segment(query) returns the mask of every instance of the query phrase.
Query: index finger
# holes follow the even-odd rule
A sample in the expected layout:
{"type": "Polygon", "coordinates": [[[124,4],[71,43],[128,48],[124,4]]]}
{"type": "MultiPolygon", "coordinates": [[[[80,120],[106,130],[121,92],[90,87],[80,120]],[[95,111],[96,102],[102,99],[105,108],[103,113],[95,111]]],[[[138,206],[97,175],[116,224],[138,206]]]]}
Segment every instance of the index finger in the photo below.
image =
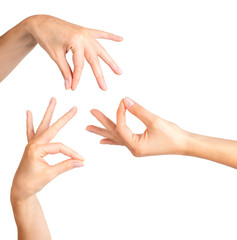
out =
{"type": "Polygon", "coordinates": [[[75,116],[77,112],[77,108],[75,107],[74,107],[65,114],[58,120],[53,124],[45,131],[40,135],[36,141],[41,144],[50,142],[64,126],[75,116]]]}
{"type": "Polygon", "coordinates": [[[114,34],[103,31],[92,29],[90,29],[90,33],[91,33],[93,37],[98,38],[104,39],[108,39],[110,40],[119,42],[123,40],[123,38],[124,37],[120,36],[114,34]]]}

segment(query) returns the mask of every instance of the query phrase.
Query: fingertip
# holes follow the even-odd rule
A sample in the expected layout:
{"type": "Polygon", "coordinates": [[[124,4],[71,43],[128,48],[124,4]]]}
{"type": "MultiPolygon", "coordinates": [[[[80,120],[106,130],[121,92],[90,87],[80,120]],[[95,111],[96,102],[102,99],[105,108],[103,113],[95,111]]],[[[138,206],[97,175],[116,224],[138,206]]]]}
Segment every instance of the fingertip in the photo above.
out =
{"type": "Polygon", "coordinates": [[[28,111],[27,109],[26,114],[27,120],[31,115],[32,117],[32,113],[29,109],[28,111]]]}
{"type": "Polygon", "coordinates": [[[75,77],[72,81],[71,88],[72,91],[75,91],[77,87],[78,83],[79,82],[75,81],[75,77]]]}
{"type": "Polygon", "coordinates": [[[68,112],[69,113],[71,113],[76,114],[77,112],[77,107],[75,106],[71,108],[68,112]]]}
{"type": "Polygon", "coordinates": [[[81,155],[77,153],[78,157],[78,160],[82,161],[86,161],[85,160],[81,155]]]}
{"type": "Polygon", "coordinates": [[[135,103],[133,100],[128,97],[125,97],[124,99],[124,103],[127,108],[130,109],[135,103]]]}
{"type": "Polygon", "coordinates": [[[65,90],[68,90],[70,87],[70,81],[67,79],[66,78],[64,82],[65,86],[65,90]]]}
{"type": "Polygon", "coordinates": [[[75,91],[77,86],[75,86],[72,84],[71,90],[74,91],[75,91]]]}
{"type": "Polygon", "coordinates": [[[90,129],[91,125],[90,125],[86,127],[86,131],[89,131],[90,133],[90,129]]]}
{"type": "Polygon", "coordinates": [[[105,81],[104,80],[103,78],[101,85],[100,83],[100,86],[101,90],[106,91],[108,90],[108,88],[105,81]]]}
{"type": "Polygon", "coordinates": [[[81,162],[82,161],[79,161],[71,163],[73,164],[73,168],[83,167],[84,166],[84,162],[83,161],[81,162]]]}
{"type": "Polygon", "coordinates": [[[94,116],[95,116],[96,112],[98,112],[98,110],[97,109],[93,109],[89,112],[94,116]]]}
{"type": "Polygon", "coordinates": [[[123,71],[121,70],[122,69],[117,66],[116,69],[117,67],[116,72],[117,75],[122,75],[123,73],[123,71]]]}
{"type": "Polygon", "coordinates": [[[123,41],[125,39],[121,36],[116,36],[118,37],[118,41],[123,41]]]}
{"type": "Polygon", "coordinates": [[[54,97],[53,96],[50,100],[49,104],[51,104],[55,103],[56,105],[56,98],[54,97]]]}

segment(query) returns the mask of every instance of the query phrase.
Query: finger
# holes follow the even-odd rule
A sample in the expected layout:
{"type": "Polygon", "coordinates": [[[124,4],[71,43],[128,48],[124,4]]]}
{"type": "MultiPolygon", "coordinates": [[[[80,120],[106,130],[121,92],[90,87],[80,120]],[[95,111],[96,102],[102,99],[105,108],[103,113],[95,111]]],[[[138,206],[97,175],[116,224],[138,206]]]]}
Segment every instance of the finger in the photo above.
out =
{"type": "Polygon", "coordinates": [[[124,103],[124,101],[122,100],[117,110],[117,129],[120,135],[123,139],[129,146],[134,144],[134,141],[137,136],[138,135],[133,134],[131,130],[126,124],[126,109],[124,103]]]}
{"type": "Polygon", "coordinates": [[[77,108],[75,107],[74,107],[70,110],[63,116],[53,124],[45,131],[41,134],[37,140],[40,143],[47,143],[51,141],[57,134],[60,130],[62,128],[75,116],[77,112],[77,108]]]}
{"type": "Polygon", "coordinates": [[[66,156],[70,157],[71,159],[78,160],[84,160],[84,158],[77,153],[77,152],[72,149],[61,143],[48,143],[50,144],[45,144],[41,146],[42,152],[41,156],[42,158],[49,154],[56,154],[61,153],[65,155],[66,156]]]}
{"type": "Polygon", "coordinates": [[[67,63],[66,55],[64,54],[60,54],[58,58],[55,61],[59,68],[63,76],[65,83],[65,89],[67,90],[71,87],[72,77],[72,71],[68,62],[67,63]]]}
{"type": "Polygon", "coordinates": [[[123,37],[110,33],[98,30],[92,29],[90,29],[90,32],[94,38],[108,39],[111,40],[119,42],[123,40],[123,37]]]}
{"type": "Polygon", "coordinates": [[[85,56],[92,69],[93,73],[100,88],[105,91],[107,90],[107,86],[105,82],[102,70],[100,65],[99,60],[97,56],[93,54],[90,54],[91,56],[85,55],[87,56],[85,56]],[[94,57],[91,57],[92,55],[94,57]]]}
{"type": "Polygon", "coordinates": [[[108,138],[105,138],[101,140],[100,143],[101,144],[115,145],[122,145],[113,140],[108,138]]]}
{"type": "Polygon", "coordinates": [[[93,133],[107,138],[111,138],[112,137],[110,133],[109,134],[108,130],[95,126],[91,125],[89,126],[87,126],[86,130],[93,133]]]}
{"type": "Polygon", "coordinates": [[[73,76],[71,89],[74,91],[76,88],[79,82],[82,72],[84,65],[84,47],[80,47],[80,48],[73,52],[73,63],[74,65],[73,76]]]}
{"type": "Polygon", "coordinates": [[[103,114],[103,113],[96,109],[92,109],[94,110],[91,110],[91,114],[107,129],[110,131],[114,131],[116,127],[116,124],[103,114]]]}
{"type": "Polygon", "coordinates": [[[111,68],[114,73],[120,75],[122,74],[122,70],[118,67],[116,63],[103,47],[98,43],[98,48],[99,48],[98,52],[98,56],[111,68]]]}
{"type": "Polygon", "coordinates": [[[27,138],[28,142],[33,138],[35,134],[34,132],[33,119],[31,111],[28,110],[27,113],[27,138]]]}
{"type": "Polygon", "coordinates": [[[124,100],[125,105],[126,107],[129,111],[131,113],[138,118],[148,127],[151,125],[154,120],[155,118],[156,120],[157,116],[147,110],[143,107],[138,104],[131,99],[127,97],[124,100]]]}
{"type": "Polygon", "coordinates": [[[52,119],[53,114],[55,109],[56,104],[56,100],[55,98],[51,98],[51,99],[48,106],[43,118],[37,130],[36,135],[36,136],[39,135],[46,130],[49,126],[52,119]]]}
{"type": "Polygon", "coordinates": [[[73,160],[69,159],[59,163],[52,166],[50,166],[50,169],[51,179],[53,179],[59,175],[70,170],[75,169],[73,168],[83,167],[84,165],[84,161],[78,160],[80,161],[76,160],[73,160]]]}

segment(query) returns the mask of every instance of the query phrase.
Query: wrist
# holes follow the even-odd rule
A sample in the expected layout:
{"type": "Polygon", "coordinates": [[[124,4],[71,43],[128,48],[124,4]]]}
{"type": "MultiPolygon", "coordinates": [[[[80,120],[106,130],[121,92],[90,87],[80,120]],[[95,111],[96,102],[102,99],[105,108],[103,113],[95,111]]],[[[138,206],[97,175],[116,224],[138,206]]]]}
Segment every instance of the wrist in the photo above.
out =
{"type": "Polygon", "coordinates": [[[37,18],[38,15],[34,15],[36,16],[31,16],[27,18],[22,21],[23,29],[24,27],[26,37],[28,38],[30,42],[33,46],[37,45],[37,41],[35,37],[35,30],[37,27],[38,16],[37,18]]]}
{"type": "Polygon", "coordinates": [[[13,184],[11,189],[10,198],[12,206],[14,204],[18,204],[23,202],[28,199],[29,199],[33,196],[34,196],[34,194],[32,195],[33,194],[28,193],[22,189],[18,186],[17,185],[13,180],[13,184]]]}
{"type": "Polygon", "coordinates": [[[38,42],[38,36],[40,35],[39,30],[42,25],[49,20],[50,16],[48,15],[34,15],[29,17],[24,20],[25,22],[27,31],[31,36],[34,40],[37,45],[38,42]]]}
{"type": "Polygon", "coordinates": [[[184,143],[185,141],[182,153],[182,155],[188,156],[192,156],[193,148],[194,134],[190,132],[185,131],[184,134],[184,140],[185,138],[184,143]]]}
{"type": "Polygon", "coordinates": [[[193,133],[187,132],[189,131],[182,130],[182,135],[181,139],[178,153],[179,155],[190,156],[192,152],[192,145],[193,133]]]}

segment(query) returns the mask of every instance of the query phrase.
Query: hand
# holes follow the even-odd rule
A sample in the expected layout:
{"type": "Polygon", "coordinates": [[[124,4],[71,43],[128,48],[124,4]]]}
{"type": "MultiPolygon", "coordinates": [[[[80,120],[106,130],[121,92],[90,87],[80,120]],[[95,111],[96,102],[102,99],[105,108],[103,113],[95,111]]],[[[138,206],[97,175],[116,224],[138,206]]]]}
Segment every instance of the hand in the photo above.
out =
{"type": "Polygon", "coordinates": [[[95,126],[91,125],[87,127],[87,130],[105,138],[101,140],[100,144],[121,145],[126,146],[132,153],[134,155],[138,157],[153,155],[176,154],[184,154],[186,149],[187,141],[186,132],[180,128],[176,125],[161,118],[153,114],[129,98],[125,98],[125,99],[121,101],[119,107],[117,111],[117,125],[113,122],[102,113],[98,110],[94,109],[91,112],[93,116],[97,118],[97,120],[106,128],[102,128],[95,126]],[[147,128],[143,134],[134,134],[126,124],[126,119],[125,114],[127,109],[131,113],[138,118],[144,123],[147,128]]]}
{"type": "Polygon", "coordinates": [[[122,37],[109,33],[97,30],[87,28],[76,25],[51,16],[43,15],[37,15],[29,18],[29,30],[35,39],[40,45],[49,55],[55,62],[58,66],[65,80],[65,88],[75,90],[79,82],[84,64],[84,55],[92,69],[99,86],[103,90],[107,90],[107,88],[99,62],[99,56],[113,70],[115,74],[122,74],[121,70],[106,51],[95,38],[109,39],[117,42],[122,41],[122,37]],[[72,51],[74,68],[72,71],[68,62],[67,63],[66,55],[70,49],[72,51]]]}
{"type": "Polygon", "coordinates": [[[41,123],[35,134],[34,131],[31,111],[27,111],[27,132],[28,144],[25,149],[21,162],[16,172],[12,186],[11,196],[14,201],[21,201],[32,196],[41,190],[41,189],[58,175],[76,167],[82,167],[84,160],[78,153],[61,143],[49,143],[56,136],[60,129],[64,127],[75,115],[77,111],[76,107],[73,108],[53,124],[49,127],[56,104],[56,100],[52,98],[41,123]],[[69,157],[69,159],[54,165],[49,165],[44,158],[47,154],[56,154],[61,153],[69,157]]]}

